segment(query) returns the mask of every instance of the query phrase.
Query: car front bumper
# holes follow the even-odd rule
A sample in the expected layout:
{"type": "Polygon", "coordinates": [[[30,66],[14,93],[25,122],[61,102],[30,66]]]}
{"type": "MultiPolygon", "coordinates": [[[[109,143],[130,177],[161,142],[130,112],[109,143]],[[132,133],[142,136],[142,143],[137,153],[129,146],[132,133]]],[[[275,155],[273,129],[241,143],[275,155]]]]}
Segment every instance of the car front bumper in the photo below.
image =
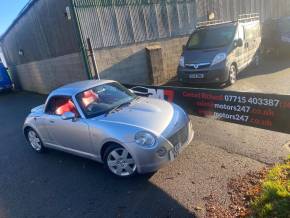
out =
{"type": "Polygon", "coordinates": [[[11,91],[13,88],[13,86],[9,86],[8,85],[4,86],[0,86],[0,92],[2,92],[11,91]]]}
{"type": "Polygon", "coordinates": [[[1,83],[0,81],[0,92],[3,92],[12,90],[14,87],[13,86],[15,85],[8,83],[1,83]]]}
{"type": "Polygon", "coordinates": [[[162,137],[158,139],[158,145],[153,149],[141,149],[135,150],[134,155],[133,155],[136,162],[137,166],[138,173],[147,173],[154,172],[158,170],[168,163],[174,160],[190,143],[193,140],[194,136],[194,130],[193,132],[191,121],[189,121],[187,125],[188,125],[188,132],[186,141],[183,143],[178,145],[178,155],[174,150],[176,146],[173,145],[169,140],[162,137]],[[159,155],[161,150],[162,150],[163,155],[159,155]]]}
{"type": "Polygon", "coordinates": [[[178,70],[178,80],[183,83],[189,83],[202,84],[219,83],[223,83],[227,81],[229,77],[228,71],[227,67],[218,68],[212,69],[206,69],[196,70],[187,68],[183,68],[179,67],[178,70]],[[203,78],[191,78],[192,74],[193,76],[194,74],[203,76],[203,78]]]}

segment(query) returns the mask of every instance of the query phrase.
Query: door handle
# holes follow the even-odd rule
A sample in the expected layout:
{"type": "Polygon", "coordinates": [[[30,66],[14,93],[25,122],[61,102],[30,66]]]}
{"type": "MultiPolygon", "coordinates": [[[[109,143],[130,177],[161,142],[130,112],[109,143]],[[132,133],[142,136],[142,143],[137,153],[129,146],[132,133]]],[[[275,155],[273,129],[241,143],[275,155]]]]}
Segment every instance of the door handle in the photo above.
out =
{"type": "Polygon", "coordinates": [[[52,120],[48,121],[51,123],[56,123],[52,120]]]}
{"type": "Polygon", "coordinates": [[[34,119],[35,122],[40,116],[36,116],[32,118],[34,119]]]}

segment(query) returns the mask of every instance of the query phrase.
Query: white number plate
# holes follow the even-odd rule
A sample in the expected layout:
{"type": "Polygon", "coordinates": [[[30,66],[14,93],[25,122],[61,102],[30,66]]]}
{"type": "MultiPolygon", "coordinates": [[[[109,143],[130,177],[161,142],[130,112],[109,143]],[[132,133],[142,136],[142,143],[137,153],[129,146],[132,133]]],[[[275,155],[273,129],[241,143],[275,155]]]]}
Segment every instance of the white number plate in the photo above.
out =
{"type": "Polygon", "coordinates": [[[204,74],[199,73],[197,74],[190,74],[189,77],[191,79],[203,79],[204,78],[204,74]]]}

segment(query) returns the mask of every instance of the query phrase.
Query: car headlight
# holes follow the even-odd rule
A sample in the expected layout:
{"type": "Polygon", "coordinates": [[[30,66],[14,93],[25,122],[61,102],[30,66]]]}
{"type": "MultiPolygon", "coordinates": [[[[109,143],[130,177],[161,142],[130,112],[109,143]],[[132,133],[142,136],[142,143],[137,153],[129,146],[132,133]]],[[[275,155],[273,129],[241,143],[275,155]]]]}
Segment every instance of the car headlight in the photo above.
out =
{"type": "Polygon", "coordinates": [[[135,136],[135,142],[139,145],[143,147],[150,148],[154,146],[156,141],[156,139],[154,135],[148,132],[144,131],[140,132],[138,132],[135,136]]]}
{"type": "Polygon", "coordinates": [[[218,54],[217,54],[213,60],[212,65],[215,65],[222,62],[226,59],[227,55],[224,53],[220,53],[218,54]]]}
{"type": "Polygon", "coordinates": [[[181,67],[185,67],[184,57],[182,56],[181,55],[179,62],[179,66],[181,67]]]}

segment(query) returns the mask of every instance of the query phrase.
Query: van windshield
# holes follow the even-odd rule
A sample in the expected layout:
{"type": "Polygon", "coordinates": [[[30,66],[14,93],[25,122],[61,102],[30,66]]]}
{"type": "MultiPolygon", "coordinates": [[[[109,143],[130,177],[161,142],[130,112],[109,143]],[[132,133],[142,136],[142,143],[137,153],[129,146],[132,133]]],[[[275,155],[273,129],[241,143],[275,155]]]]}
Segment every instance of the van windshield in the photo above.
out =
{"type": "Polygon", "coordinates": [[[235,35],[236,26],[232,25],[230,26],[224,26],[216,28],[211,28],[201,29],[199,30],[194,32],[190,38],[187,44],[187,49],[210,49],[215,48],[224,47],[230,44],[235,35]]]}

